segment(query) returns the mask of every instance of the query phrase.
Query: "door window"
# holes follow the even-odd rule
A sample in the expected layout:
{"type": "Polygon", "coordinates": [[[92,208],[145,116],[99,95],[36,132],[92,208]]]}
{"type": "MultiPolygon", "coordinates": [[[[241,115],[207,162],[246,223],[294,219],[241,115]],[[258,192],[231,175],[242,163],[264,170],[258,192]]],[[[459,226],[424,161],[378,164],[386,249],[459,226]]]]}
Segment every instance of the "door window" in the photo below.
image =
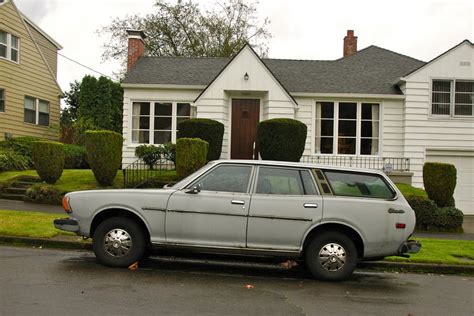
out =
{"type": "Polygon", "coordinates": [[[295,169],[274,168],[266,167],[260,167],[259,170],[257,185],[256,189],[256,193],[265,194],[294,195],[303,195],[305,194],[302,181],[299,170],[295,169]]]}
{"type": "Polygon", "coordinates": [[[251,166],[227,165],[222,165],[210,171],[190,186],[190,187],[199,186],[201,190],[210,191],[228,192],[245,193],[247,192],[252,168],[251,166]]]}
{"type": "Polygon", "coordinates": [[[362,197],[379,198],[390,199],[395,197],[395,193],[393,190],[380,175],[372,174],[350,172],[338,171],[325,171],[326,177],[335,195],[350,196],[362,197]]]}

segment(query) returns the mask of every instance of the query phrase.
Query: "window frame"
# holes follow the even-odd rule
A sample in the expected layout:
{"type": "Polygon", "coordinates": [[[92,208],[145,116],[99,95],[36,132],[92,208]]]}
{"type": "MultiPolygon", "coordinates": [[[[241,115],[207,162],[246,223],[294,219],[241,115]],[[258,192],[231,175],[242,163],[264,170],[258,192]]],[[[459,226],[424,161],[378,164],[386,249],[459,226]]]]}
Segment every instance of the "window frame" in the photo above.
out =
{"type": "Polygon", "coordinates": [[[353,198],[360,199],[358,198],[367,199],[375,199],[380,200],[393,201],[398,199],[398,192],[385,178],[385,177],[379,174],[375,173],[356,171],[342,170],[323,168],[317,169],[322,171],[325,179],[324,181],[317,179],[319,185],[320,181],[325,183],[329,186],[331,193],[325,193],[325,195],[341,198],[353,198]],[[368,196],[344,195],[336,193],[326,173],[327,171],[338,173],[347,173],[351,174],[371,176],[376,177],[382,180],[383,182],[389,189],[393,194],[391,198],[376,197],[368,196]]]}
{"type": "MultiPolygon", "coordinates": [[[[24,111],[23,123],[32,125],[44,127],[48,128],[50,126],[51,112],[51,103],[50,101],[34,97],[29,95],[25,95],[23,101],[23,113],[24,111]],[[34,123],[25,121],[25,111],[27,110],[25,107],[25,102],[26,98],[34,100],[34,106],[35,118],[34,123]],[[39,117],[40,111],[39,108],[39,104],[41,101],[47,103],[48,105],[48,113],[47,111],[48,117],[48,123],[47,125],[39,124],[39,117]]],[[[42,113],[47,113],[45,112],[41,112],[42,113]]],[[[30,110],[32,109],[27,109],[30,110]]]]}
{"type": "Polygon", "coordinates": [[[253,184],[256,179],[256,166],[251,164],[226,163],[220,163],[207,170],[182,188],[181,190],[185,190],[192,189],[202,178],[207,176],[208,174],[221,167],[229,166],[240,167],[247,167],[251,168],[248,182],[246,192],[223,191],[219,191],[201,190],[204,192],[212,192],[230,194],[251,194],[253,188],[253,184]]]}
{"type": "Polygon", "coordinates": [[[433,77],[430,81],[429,94],[430,92],[430,100],[429,117],[433,119],[450,119],[455,118],[466,119],[470,119],[474,118],[474,107],[473,110],[473,115],[455,115],[455,107],[456,101],[455,103],[456,89],[456,82],[473,82],[474,84],[474,79],[463,79],[453,78],[437,77],[433,77]],[[449,114],[433,114],[433,83],[436,81],[446,81],[450,82],[450,99],[449,114]]]}
{"type": "Polygon", "coordinates": [[[12,34],[3,29],[0,29],[0,31],[2,31],[7,34],[6,35],[6,57],[0,56],[0,60],[6,60],[16,64],[20,64],[20,53],[21,41],[20,37],[14,34],[12,34]],[[17,60],[13,60],[11,57],[11,53],[12,49],[17,51],[17,60]],[[17,48],[12,47],[12,36],[16,38],[17,40],[17,48]]]}
{"type": "Polygon", "coordinates": [[[277,196],[290,197],[318,196],[321,196],[321,192],[315,177],[314,176],[311,168],[291,167],[280,166],[268,165],[257,165],[254,171],[253,184],[251,190],[251,194],[254,195],[277,196]],[[301,183],[303,190],[304,195],[288,194],[276,194],[258,193],[257,190],[258,179],[261,167],[262,168],[281,169],[297,171],[300,178],[301,183]],[[316,193],[316,195],[305,193],[307,192],[301,172],[305,172],[305,171],[309,173],[311,179],[312,179],[313,183],[316,193]]]}
{"type": "Polygon", "coordinates": [[[383,124],[383,101],[371,100],[356,101],[351,99],[345,100],[337,99],[316,99],[313,105],[312,123],[314,127],[312,130],[312,150],[311,148],[312,155],[325,156],[354,157],[381,157],[383,150],[382,146],[383,124]],[[355,154],[338,154],[339,130],[339,103],[356,103],[356,147],[355,154]],[[322,153],[318,151],[316,138],[317,136],[317,121],[321,121],[323,119],[317,117],[317,111],[318,103],[333,103],[334,108],[333,115],[333,153],[322,153]],[[362,139],[375,139],[375,137],[362,137],[362,122],[367,120],[362,119],[362,104],[377,104],[379,108],[378,113],[378,118],[371,121],[378,121],[378,129],[377,146],[378,150],[377,154],[361,154],[361,145],[362,139]]]}
{"type": "Polygon", "coordinates": [[[131,99],[129,103],[129,120],[130,124],[128,128],[128,147],[135,147],[146,144],[148,145],[160,146],[164,144],[154,144],[155,121],[155,103],[172,103],[172,115],[171,142],[175,144],[177,137],[177,103],[188,103],[190,106],[190,118],[194,118],[193,114],[195,114],[195,107],[196,107],[192,101],[180,100],[152,99],[131,99]],[[133,142],[132,137],[132,130],[142,130],[140,129],[133,129],[133,103],[149,103],[150,107],[150,112],[149,116],[150,120],[149,127],[149,142],[145,143],[133,142]]]}
{"type": "Polygon", "coordinates": [[[0,101],[3,101],[3,111],[0,107],[0,113],[5,113],[6,111],[6,89],[5,89],[1,87],[0,86],[0,91],[1,91],[0,95],[1,95],[0,101]]]}

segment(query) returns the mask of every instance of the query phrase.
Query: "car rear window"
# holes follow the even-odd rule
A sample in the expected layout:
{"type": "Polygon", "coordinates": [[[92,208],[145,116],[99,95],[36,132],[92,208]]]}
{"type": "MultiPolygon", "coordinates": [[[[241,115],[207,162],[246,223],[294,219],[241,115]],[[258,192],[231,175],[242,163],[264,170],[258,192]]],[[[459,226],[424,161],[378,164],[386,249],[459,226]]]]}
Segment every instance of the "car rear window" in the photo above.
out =
{"type": "Polygon", "coordinates": [[[324,172],[334,194],[337,195],[347,196],[364,197],[375,198],[390,199],[395,197],[396,193],[383,178],[382,176],[376,174],[372,174],[355,172],[326,170],[324,172]]]}

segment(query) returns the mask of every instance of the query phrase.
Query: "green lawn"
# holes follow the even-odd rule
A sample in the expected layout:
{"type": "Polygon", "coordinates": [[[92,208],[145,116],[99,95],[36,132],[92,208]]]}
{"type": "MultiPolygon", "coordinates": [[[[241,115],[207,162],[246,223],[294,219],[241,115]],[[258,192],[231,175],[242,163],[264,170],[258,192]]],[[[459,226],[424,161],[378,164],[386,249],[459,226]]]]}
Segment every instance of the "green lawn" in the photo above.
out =
{"type": "Polygon", "coordinates": [[[397,183],[396,185],[401,192],[405,197],[412,196],[419,196],[427,198],[427,196],[426,192],[422,189],[413,187],[413,186],[407,184],[401,183],[397,183]]]}
{"type": "Polygon", "coordinates": [[[16,211],[0,210],[0,235],[17,236],[40,238],[50,238],[59,235],[73,235],[73,234],[56,229],[53,224],[54,219],[62,217],[66,217],[59,214],[49,214],[38,212],[16,211]]]}
{"type": "MultiPolygon", "coordinates": [[[[119,170],[112,186],[108,187],[100,187],[97,183],[91,169],[65,169],[63,172],[61,178],[53,185],[63,193],[75,191],[112,188],[123,188],[123,174],[122,170],[119,170]]],[[[12,171],[0,173],[0,182],[8,180],[21,175],[37,176],[36,170],[26,170],[24,171],[12,171]]],[[[175,177],[176,173],[173,169],[168,171],[161,171],[161,177],[166,181],[175,177]]]]}
{"type": "Polygon", "coordinates": [[[458,240],[445,240],[426,238],[415,238],[421,242],[422,247],[419,253],[410,255],[410,258],[394,257],[389,257],[385,260],[392,261],[412,262],[419,263],[433,263],[446,264],[469,265],[474,265],[474,241],[458,240]]]}

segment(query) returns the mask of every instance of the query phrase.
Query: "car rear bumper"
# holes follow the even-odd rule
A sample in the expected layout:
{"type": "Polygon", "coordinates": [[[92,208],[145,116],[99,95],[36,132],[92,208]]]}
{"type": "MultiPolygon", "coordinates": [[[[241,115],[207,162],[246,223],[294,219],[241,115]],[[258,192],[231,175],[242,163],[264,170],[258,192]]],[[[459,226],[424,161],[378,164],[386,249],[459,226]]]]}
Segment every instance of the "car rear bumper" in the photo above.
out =
{"type": "Polygon", "coordinates": [[[65,231],[72,232],[78,232],[79,230],[79,225],[77,221],[78,220],[66,218],[68,219],[55,219],[54,222],[54,226],[58,229],[65,231]]]}
{"type": "Polygon", "coordinates": [[[398,254],[413,253],[418,253],[420,250],[422,246],[420,242],[415,240],[409,240],[405,242],[399,247],[398,254]]]}

